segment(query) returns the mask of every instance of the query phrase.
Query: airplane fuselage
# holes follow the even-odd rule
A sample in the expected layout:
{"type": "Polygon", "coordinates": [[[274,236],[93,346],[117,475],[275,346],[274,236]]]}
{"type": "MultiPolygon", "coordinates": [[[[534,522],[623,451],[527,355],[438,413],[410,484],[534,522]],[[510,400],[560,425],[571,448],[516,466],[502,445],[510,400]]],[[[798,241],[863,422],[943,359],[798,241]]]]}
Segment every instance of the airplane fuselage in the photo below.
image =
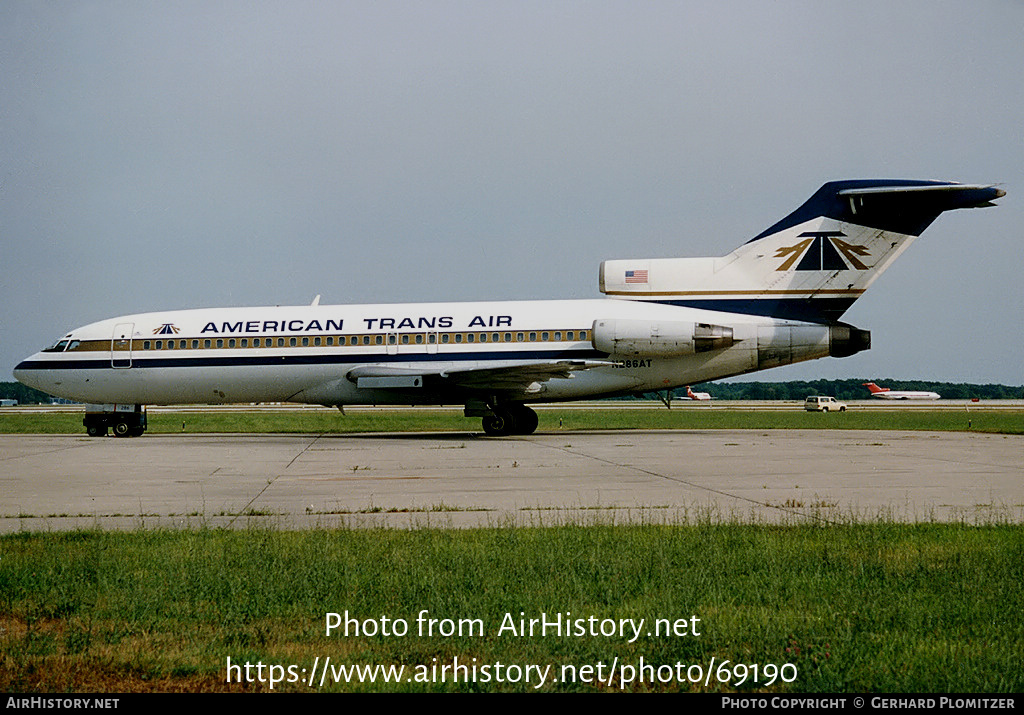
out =
{"type": "Polygon", "coordinates": [[[871,382],[862,384],[868,389],[873,398],[888,400],[935,400],[940,399],[940,394],[930,391],[917,391],[895,390],[888,388],[879,387],[876,383],[871,382]]]}
{"type": "Polygon", "coordinates": [[[17,367],[16,378],[46,392],[84,402],[164,404],[290,401],[334,405],[359,404],[459,404],[480,388],[445,385],[439,378],[463,371],[511,368],[526,362],[591,361],[601,364],[566,377],[534,382],[516,392],[518,402],[568,400],[666,389],[828,355],[831,333],[829,326],[633,301],[596,299],[588,300],[271,307],[200,309],[127,315],[93,323],[71,331],[52,348],[33,355],[17,367]],[[670,349],[658,355],[601,350],[595,342],[595,321],[624,321],[641,325],[718,324],[731,326],[733,338],[730,346],[698,352],[670,349]],[[368,377],[362,386],[351,374],[370,367],[397,375],[421,375],[428,378],[416,386],[375,388],[368,377]]]}

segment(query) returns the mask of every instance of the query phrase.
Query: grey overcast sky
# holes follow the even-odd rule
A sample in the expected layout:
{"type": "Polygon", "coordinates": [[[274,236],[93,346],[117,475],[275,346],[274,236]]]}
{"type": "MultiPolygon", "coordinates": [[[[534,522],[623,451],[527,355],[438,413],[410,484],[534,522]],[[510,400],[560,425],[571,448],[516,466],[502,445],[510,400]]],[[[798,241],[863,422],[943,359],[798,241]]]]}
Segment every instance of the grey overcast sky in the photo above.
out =
{"type": "Polygon", "coordinates": [[[917,178],[1000,184],[1007,192],[999,207],[944,214],[843,318],[873,332],[873,349],[850,358],[821,360],[757,374],[760,379],[889,377],[1021,384],[1024,349],[1024,4],[1018,0],[902,0],[735,2],[494,1],[193,2],[5,0],[0,6],[0,239],[3,261],[0,319],[0,368],[8,381],[15,363],[76,326],[115,315],[152,310],[228,305],[306,304],[321,293],[325,303],[597,297],[598,264],[608,258],[723,255],[794,209],[827,180],[846,178],[917,178]]]}

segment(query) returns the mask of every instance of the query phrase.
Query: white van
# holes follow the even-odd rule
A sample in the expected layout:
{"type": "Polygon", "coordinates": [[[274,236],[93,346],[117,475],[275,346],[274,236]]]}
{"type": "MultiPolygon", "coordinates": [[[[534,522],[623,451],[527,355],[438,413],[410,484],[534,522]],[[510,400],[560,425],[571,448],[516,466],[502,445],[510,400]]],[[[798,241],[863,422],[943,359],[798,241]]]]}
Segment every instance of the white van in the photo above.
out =
{"type": "Polygon", "coordinates": [[[845,403],[837,401],[835,398],[827,396],[810,396],[806,398],[805,407],[806,411],[819,411],[823,412],[836,411],[842,412],[846,411],[847,407],[845,403]]]}

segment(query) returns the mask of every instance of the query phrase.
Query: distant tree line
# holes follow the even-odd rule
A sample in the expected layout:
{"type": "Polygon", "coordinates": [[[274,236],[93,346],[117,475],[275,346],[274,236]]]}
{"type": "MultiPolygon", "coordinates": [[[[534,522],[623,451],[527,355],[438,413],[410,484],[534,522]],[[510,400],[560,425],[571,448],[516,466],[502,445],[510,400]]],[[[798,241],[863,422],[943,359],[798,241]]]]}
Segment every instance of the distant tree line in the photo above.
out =
{"type": "Polygon", "coordinates": [[[2,382],[0,385],[0,399],[10,399],[17,400],[18,404],[48,404],[55,399],[48,394],[17,382],[2,382]]]}

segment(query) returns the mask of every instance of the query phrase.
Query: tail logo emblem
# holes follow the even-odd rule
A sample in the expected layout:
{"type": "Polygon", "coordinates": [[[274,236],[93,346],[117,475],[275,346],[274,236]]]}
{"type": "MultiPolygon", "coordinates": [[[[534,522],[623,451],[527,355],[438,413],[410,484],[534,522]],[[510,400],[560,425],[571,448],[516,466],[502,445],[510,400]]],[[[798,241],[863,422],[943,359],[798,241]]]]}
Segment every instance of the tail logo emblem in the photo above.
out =
{"type": "Polygon", "coordinates": [[[800,271],[837,270],[864,270],[868,268],[857,256],[869,256],[869,251],[865,246],[848,243],[839,238],[846,236],[840,231],[803,232],[797,237],[805,239],[794,245],[779,248],[774,257],[787,259],[775,270],[780,271],[790,270],[796,262],[795,270],[800,271]]]}

